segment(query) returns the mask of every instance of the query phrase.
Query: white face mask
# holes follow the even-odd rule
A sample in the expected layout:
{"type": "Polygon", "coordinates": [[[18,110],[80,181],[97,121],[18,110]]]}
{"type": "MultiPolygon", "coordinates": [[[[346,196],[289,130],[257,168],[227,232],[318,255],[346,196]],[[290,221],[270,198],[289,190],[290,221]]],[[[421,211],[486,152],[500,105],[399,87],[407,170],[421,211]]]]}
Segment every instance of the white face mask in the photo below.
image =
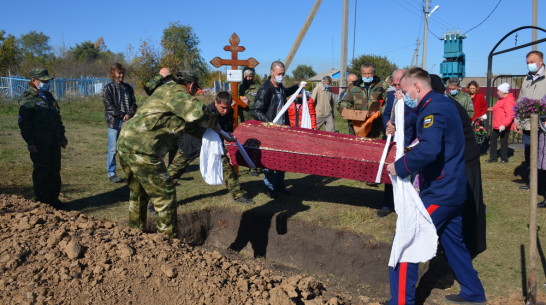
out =
{"type": "Polygon", "coordinates": [[[538,71],[538,67],[536,63],[530,63],[532,64],[528,64],[528,68],[529,72],[534,73],[538,71]]]}
{"type": "Polygon", "coordinates": [[[38,87],[39,90],[44,91],[49,91],[50,87],[50,83],[48,82],[49,83],[40,82],[39,86],[38,87]]]}
{"type": "Polygon", "coordinates": [[[281,84],[283,81],[283,76],[275,76],[275,82],[279,84],[281,84]]]}

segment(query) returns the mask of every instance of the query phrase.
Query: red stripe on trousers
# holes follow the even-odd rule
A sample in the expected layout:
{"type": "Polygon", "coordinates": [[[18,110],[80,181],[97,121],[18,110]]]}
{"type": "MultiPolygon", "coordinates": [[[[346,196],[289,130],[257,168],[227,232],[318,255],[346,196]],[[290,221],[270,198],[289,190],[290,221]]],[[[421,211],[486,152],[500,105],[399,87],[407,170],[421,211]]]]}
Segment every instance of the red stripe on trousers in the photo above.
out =
{"type": "Polygon", "coordinates": [[[431,214],[440,206],[431,204],[427,209],[427,213],[428,211],[429,215],[433,215],[431,214]]]}
{"type": "Polygon", "coordinates": [[[399,279],[399,283],[398,284],[399,288],[398,295],[398,305],[402,305],[406,304],[405,296],[407,273],[407,263],[400,263],[399,279]]]}

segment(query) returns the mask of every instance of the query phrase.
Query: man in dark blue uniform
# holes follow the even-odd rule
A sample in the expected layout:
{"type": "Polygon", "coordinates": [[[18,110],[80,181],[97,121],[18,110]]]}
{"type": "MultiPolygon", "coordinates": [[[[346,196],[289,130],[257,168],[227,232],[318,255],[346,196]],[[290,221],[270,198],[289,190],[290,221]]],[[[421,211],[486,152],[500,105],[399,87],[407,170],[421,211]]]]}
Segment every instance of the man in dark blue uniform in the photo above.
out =
{"type": "MultiPolygon", "coordinates": [[[[412,68],[405,73],[400,81],[405,103],[415,109],[417,116],[416,133],[419,144],[397,161],[388,165],[387,170],[392,174],[404,178],[410,175],[419,174],[420,196],[436,228],[440,243],[444,250],[449,264],[462,288],[458,295],[449,295],[445,297],[452,304],[485,304],[485,293],[477,273],[473,267],[469,253],[463,242],[462,231],[462,207],[466,197],[466,183],[464,149],[465,142],[460,118],[454,105],[448,98],[431,90],[431,78],[424,69],[412,68]]],[[[391,297],[390,304],[415,304],[415,287],[418,277],[418,264],[401,262],[394,268],[389,268],[391,289],[391,297]]]]}

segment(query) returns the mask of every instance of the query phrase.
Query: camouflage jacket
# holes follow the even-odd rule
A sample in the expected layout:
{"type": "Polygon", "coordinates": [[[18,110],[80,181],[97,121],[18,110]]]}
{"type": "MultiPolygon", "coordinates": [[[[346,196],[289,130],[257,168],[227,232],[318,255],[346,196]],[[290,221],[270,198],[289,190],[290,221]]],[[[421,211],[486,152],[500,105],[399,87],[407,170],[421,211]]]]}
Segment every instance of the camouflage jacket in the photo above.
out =
{"type": "Polygon", "coordinates": [[[341,114],[344,108],[360,110],[368,110],[369,105],[373,102],[378,101],[385,100],[386,94],[386,85],[375,75],[372,82],[366,89],[364,82],[360,79],[354,82],[354,86],[348,89],[347,93],[343,99],[339,104],[338,110],[341,114]]]}
{"type": "Polygon", "coordinates": [[[455,96],[451,96],[451,98],[452,98],[458,102],[464,107],[468,114],[472,119],[474,112],[474,110],[472,100],[472,98],[466,93],[460,90],[459,91],[455,96]]]}
{"type": "Polygon", "coordinates": [[[161,74],[160,76],[159,74],[155,76],[144,85],[144,89],[148,96],[152,95],[153,93],[157,88],[165,83],[166,83],[165,79],[161,74]]]}
{"type": "Polygon", "coordinates": [[[185,133],[192,133],[203,128],[214,128],[218,121],[216,115],[211,113],[206,109],[205,105],[189,94],[184,86],[173,82],[169,82],[159,87],[155,91],[138,110],[135,116],[128,121],[122,128],[117,143],[119,151],[153,156],[161,160],[167,152],[177,147],[178,139],[185,133]]]}
{"type": "Polygon", "coordinates": [[[244,82],[240,84],[238,91],[239,96],[243,96],[247,97],[249,102],[247,107],[242,109],[246,111],[250,111],[252,108],[254,104],[258,90],[260,87],[257,83],[253,83],[249,85],[244,84],[244,82]]]}
{"type": "Polygon", "coordinates": [[[21,134],[28,146],[35,145],[56,145],[60,146],[65,138],[65,128],[62,122],[59,110],[59,106],[51,93],[47,91],[43,91],[43,96],[39,95],[31,86],[22,96],[20,102],[20,106],[18,118],[18,124],[21,130],[21,134]]]}

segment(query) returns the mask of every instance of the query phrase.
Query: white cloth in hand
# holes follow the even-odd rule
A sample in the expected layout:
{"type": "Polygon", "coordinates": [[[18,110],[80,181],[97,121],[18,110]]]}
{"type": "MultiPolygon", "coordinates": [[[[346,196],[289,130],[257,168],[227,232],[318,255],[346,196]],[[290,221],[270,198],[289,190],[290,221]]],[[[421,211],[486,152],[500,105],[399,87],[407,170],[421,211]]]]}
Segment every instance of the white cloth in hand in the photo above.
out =
{"type": "Polygon", "coordinates": [[[505,126],[503,125],[502,124],[499,128],[500,133],[501,132],[505,130],[505,126]]]}
{"type": "Polygon", "coordinates": [[[200,155],[200,171],[205,182],[210,185],[223,185],[223,176],[222,157],[224,153],[223,144],[219,135],[213,129],[207,129],[202,138],[202,145],[200,155]]]}

